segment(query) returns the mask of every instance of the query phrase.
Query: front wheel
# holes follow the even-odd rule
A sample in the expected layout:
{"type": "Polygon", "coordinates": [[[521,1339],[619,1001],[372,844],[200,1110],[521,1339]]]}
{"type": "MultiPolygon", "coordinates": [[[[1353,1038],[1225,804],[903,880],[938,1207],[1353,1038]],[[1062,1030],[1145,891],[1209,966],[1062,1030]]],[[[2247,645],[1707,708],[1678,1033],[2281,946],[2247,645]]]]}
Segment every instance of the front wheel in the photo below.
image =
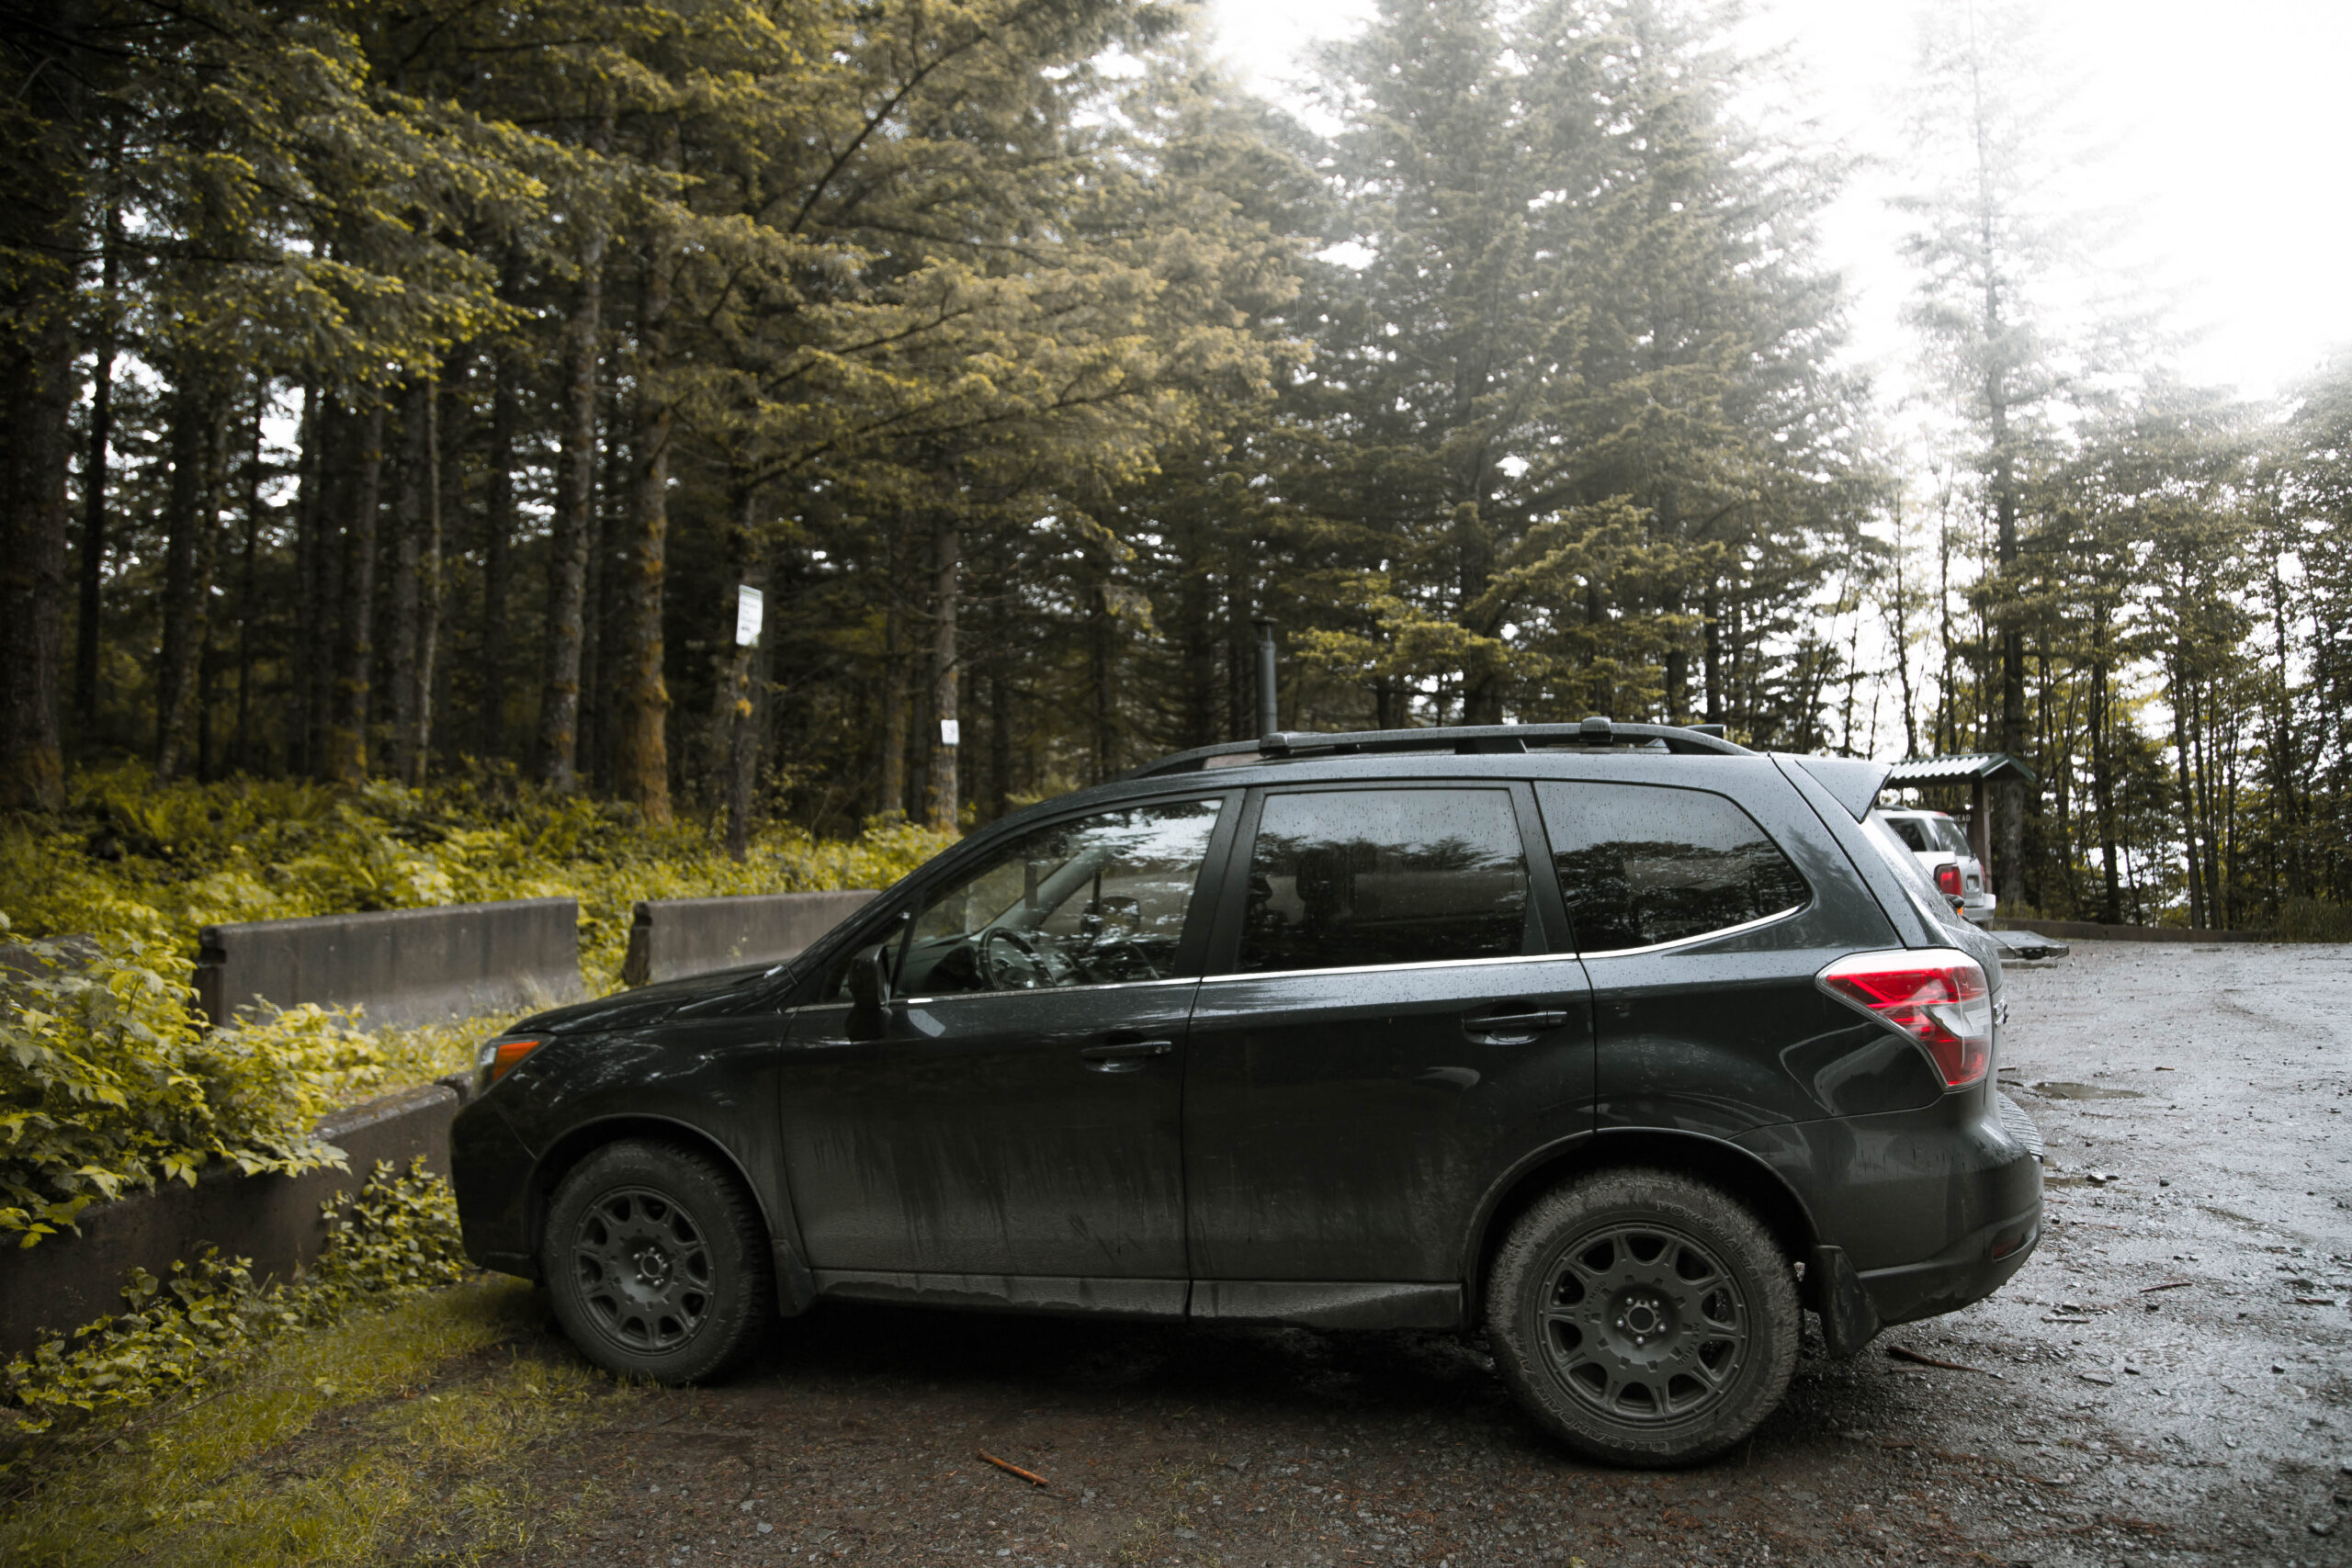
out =
{"type": "Polygon", "coordinates": [[[1646,1466],[1693,1464],[1723,1452],[1753,1432],[1782,1398],[1797,1360],[1802,1319],[1790,1269],[1770,1233],[1749,1210],[1718,1189],[1679,1173],[1630,1168],[1586,1176],[1539,1199],[1511,1227],[1489,1270],[1485,1314],[1498,1370],[1531,1413],[1580,1453],[1607,1463],[1646,1466]]]}
{"type": "Polygon", "coordinates": [[[773,1315],[774,1282],[764,1227],[751,1199],[728,1172],[702,1154],[672,1145],[629,1140],[597,1148],[563,1177],[549,1205],[541,1258],[553,1309],[571,1339],[591,1360],[616,1373],[674,1384],[700,1381],[718,1373],[749,1349],[773,1315]]]}

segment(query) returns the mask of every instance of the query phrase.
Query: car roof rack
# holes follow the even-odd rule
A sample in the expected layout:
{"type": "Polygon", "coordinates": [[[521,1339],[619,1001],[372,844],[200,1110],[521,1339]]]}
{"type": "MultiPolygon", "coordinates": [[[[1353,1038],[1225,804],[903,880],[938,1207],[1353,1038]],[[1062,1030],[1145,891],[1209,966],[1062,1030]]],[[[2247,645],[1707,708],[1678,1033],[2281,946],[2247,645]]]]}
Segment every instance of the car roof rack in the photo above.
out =
{"type": "Polygon", "coordinates": [[[1687,755],[1751,755],[1748,750],[1726,739],[1721,725],[1682,726],[1617,722],[1597,715],[1575,724],[1476,726],[1332,733],[1290,731],[1268,734],[1254,741],[1238,741],[1197,748],[1159,759],[1124,776],[1141,779],[1229,767],[1353,755],[1421,752],[1468,755],[1518,754],[1548,750],[1633,749],[1687,755]]]}

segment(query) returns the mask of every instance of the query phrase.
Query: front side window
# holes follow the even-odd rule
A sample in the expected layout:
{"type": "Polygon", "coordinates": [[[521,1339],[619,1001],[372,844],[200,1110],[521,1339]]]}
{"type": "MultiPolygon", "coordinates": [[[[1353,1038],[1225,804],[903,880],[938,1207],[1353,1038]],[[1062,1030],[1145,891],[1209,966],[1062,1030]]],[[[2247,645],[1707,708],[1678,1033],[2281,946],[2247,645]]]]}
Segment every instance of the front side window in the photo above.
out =
{"type": "Polygon", "coordinates": [[[1171,976],[1185,920],[1221,802],[1211,799],[1158,804],[1102,814],[1042,829],[1015,840],[972,874],[931,895],[916,914],[897,966],[896,988],[910,995],[1018,990],[1150,980],[1171,976]]]}
{"type": "Polygon", "coordinates": [[[1253,849],[1238,968],[1245,972],[1326,969],[1509,956],[1542,950],[1533,933],[1523,846],[1508,792],[1496,789],[1397,789],[1285,794],[1266,797],[1253,849]]]}
{"type": "Polygon", "coordinates": [[[1786,856],[1747,813],[1724,796],[1693,790],[1630,784],[1549,782],[1537,784],[1537,795],[1578,950],[1586,954],[1651,946],[1687,939],[1795,909],[1809,901],[1809,888],[1786,856]]]}

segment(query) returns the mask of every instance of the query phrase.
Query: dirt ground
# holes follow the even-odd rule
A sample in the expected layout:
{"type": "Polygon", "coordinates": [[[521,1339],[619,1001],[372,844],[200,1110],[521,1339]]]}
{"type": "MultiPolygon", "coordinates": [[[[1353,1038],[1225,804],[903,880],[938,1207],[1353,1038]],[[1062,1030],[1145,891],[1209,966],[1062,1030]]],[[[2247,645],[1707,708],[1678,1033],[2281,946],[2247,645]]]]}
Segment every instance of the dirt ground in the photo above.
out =
{"type": "Polygon", "coordinates": [[[1956,1316],[1894,1330],[1850,1363],[1807,1354],[1787,1402],[1749,1445],[1713,1466],[1670,1475],[1600,1471],[1559,1452],[1508,1400],[1477,1347],[1442,1335],[1163,1328],[837,1305],[781,1326],[762,1361],[721,1387],[615,1404],[624,1419],[532,1459],[543,1483],[571,1477],[595,1501],[508,1560],[680,1567],[800,1562],[1344,1564],[2154,1563],[2352,1564],[2352,1441],[2346,1410],[2352,1320],[2352,1145],[2344,1118],[2352,1069],[2352,950],[2079,943],[2071,958],[2013,969],[2002,1078],[2048,1135],[2051,1227],[2038,1255],[2003,1293],[1956,1316]],[[1891,1359],[1895,1346],[1977,1370],[1955,1371],[1891,1359]],[[983,1451],[1045,1477],[1040,1488],[978,1459],[983,1451]]]}

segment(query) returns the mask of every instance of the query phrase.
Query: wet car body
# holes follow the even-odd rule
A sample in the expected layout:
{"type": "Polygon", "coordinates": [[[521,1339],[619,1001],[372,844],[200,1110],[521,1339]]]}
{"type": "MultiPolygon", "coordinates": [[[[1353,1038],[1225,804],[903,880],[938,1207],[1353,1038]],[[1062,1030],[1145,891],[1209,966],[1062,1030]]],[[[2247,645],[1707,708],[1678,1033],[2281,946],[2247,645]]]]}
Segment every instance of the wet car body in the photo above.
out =
{"type": "MultiPolygon", "coordinates": [[[[469,1253],[486,1268],[540,1278],[549,1194],[574,1164],[613,1139],[657,1137],[709,1153],[756,1201],[786,1314],[821,1297],[1352,1327],[1462,1327],[1476,1324],[1491,1257],[1514,1216],[1577,1175],[1626,1166],[1690,1172],[1763,1217],[1835,1351],[1850,1354],[1883,1325],[1952,1310],[1994,1291],[2026,1260],[2041,1233],[2041,1170],[1985,1071],[1951,1089],[1918,1044],[1826,992],[1821,971],[1853,953],[1957,949],[1980,964],[2000,1010],[1998,950],[1941,910],[1932,886],[1864,821],[1884,769],[1869,763],[1755,754],[1675,730],[1589,725],[1567,737],[1518,729],[1407,732],[1412,740],[1298,736],[1190,754],[1007,818],[927,865],[788,964],[654,987],[539,1015],[511,1032],[540,1042],[456,1119],[452,1159],[469,1253]],[[1678,940],[1593,939],[1592,897],[1562,838],[1575,813],[1647,819],[1699,808],[1758,829],[1791,908],[1678,940]],[[1106,919],[1146,932],[1138,898],[1095,895],[1061,951],[1040,934],[925,935],[940,889],[1067,823],[1178,824],[1200,864],[1194,894],[1148,934],[1105,936],[1106,919]],[[1498,873],[1454,872],[1468,914],[1395,917],[1402,874],[1338,863],[1310,834],[1289,875],[1265,874],[1279,820],[1457,820],[1474,806],[1494,865],[1519,856],[1508,954],[1315,967],[1290,963],[1340,886],[1353,928],[1439,951],[1492,914],[1498,873]],[[852,970],[895,955],[905,987],[877,1009],[857,1000],[852,970]]],[[[1080,873],[1026,862],[1033,904],[1080,873]]],[[[1437,858],[1476,859],[1449,839],[1437,858]]]]}

